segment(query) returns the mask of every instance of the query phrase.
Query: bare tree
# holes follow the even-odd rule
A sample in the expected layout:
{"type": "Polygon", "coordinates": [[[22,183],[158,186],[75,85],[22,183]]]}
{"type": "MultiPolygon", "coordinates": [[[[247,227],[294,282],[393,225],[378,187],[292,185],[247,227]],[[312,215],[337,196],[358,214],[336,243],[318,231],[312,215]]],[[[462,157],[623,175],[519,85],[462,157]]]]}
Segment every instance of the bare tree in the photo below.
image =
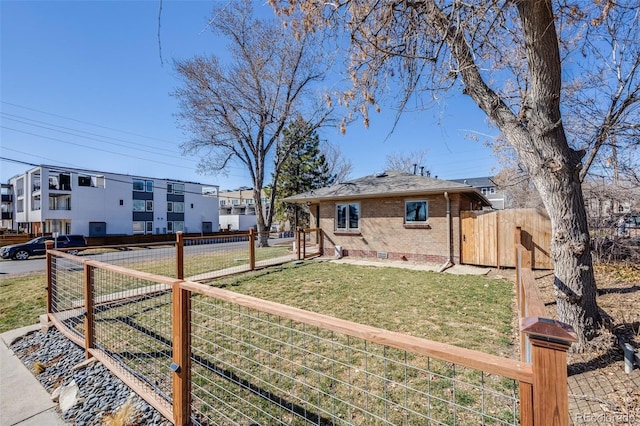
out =
{"type": "MultiPolygon", "coordinates": [[[[308,118],[308,131],[312,133],[329,120],[330,111],[323,100],[313,103],[310,94],[314,84],[323,79],[328,65],[311,33],[295,38],[289,29],[277,22],[253,19],[252,1],[246,0],[230,3],[214,10],[214,17],[210,22],[212,29],[230,42],[227,51],[231,58],[227,64],[218,56],[197,56],[191,59],[175,62],[175,66],[183,85],[173,93],[181,105],[178,115],[184,128],[194,137],[182,146],[185,153],[201,153],[200,170],[206,172],[222,172],[232,160],[241,162],[250,173],[259,231],[269,230],[273,219],[275,191],[271,191],[265,210],[260,195],[265,184],[266,160],[277,150],[280,154],[272,172],[272,187],[277,182],[280,168],[292,146],[283,146],[282,131],[290,121],[301,114],[308,118]]],[[[266,246],[268,236],[262,233],[259,243],[266,246]]]]}
{"type": "Polygon", "coordinates": [[[352,172],[353,166],[352,162],[342,154],[339,146],[326,140],[323,140],[320,145],[320,151],[324,156],[328,165],[330,174],[335,177],[335,182],[338,183],[343,182],[349,179],[352,172]]]}
{"type": "Polygon", "coordinates": [[[417,151],[413,151],[407,154],[397,153],[393,153],[386,156],[385,169],[415,174],[419,173],[429,175],[431,171],[425,170],[425,164],[427,156],[427,150],[419,150],[417,151]]]}
{"type": "MultiPolygon", "coordinates": [[[[552,223],[552,256],[555,266],[555,288],[559,318],[574,328],[580,340],[577,350],[581,349],[596,335],[601,319],[596,300],[596,287],[590,250],[590,240],[580,179],[584,151],[571,149],[567,139],[560,108],[562,78],[558,31],[581,23],[577,17],[571,18],[579,8],[562,3],[555,6],[552,0],[493,1],[477,0],[462,2],[448,0],[396,1],[344,0],[321,2],[313,0],[269,0],[278,12],[285,16],[296,11],[304,13],[298,28],[309,31],[325,28],[349,41],[348,72],[353,85],[341,95],[342,101],[357,108],[368,123],[370,108],[378,108],[378,98],[391,77],[403,84],[402,108],[411,97],[442,89],[456,89],[469,96],[497,127],[518,156],[541,196],[552,223]]],[[[617,7],[612,1],[593,2],[601,11],[617,7]]]]}
{"type": "Polygon", "coordinates": [[[586,8],[580,12],[583,16],[582,25],[579,29],[582,36],[572,43],[573,49],[568,51],[565,61],[571,65],[563,92],[563,117],[572,145],[587,151],[580,175],[582,181],[595,165],[597,175],[608,169],[614,183],[637,166],[637,150],[640,143],[640,12],[637,1],[622,1],[614,3],[605,1],[603,8],[586,8]]]}

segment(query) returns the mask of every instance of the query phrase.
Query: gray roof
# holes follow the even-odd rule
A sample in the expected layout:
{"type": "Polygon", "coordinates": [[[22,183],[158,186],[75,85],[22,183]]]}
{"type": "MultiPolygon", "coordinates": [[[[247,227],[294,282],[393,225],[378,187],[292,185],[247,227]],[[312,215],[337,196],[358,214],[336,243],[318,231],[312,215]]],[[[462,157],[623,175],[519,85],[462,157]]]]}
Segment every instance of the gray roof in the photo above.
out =
{"type": "Polygon", "coordinates": [[[453,179],[450,181],[455,182],[462,183],[470,185],[474,187],[495,187],[499,186],[493,181],[494,176],[488,176],[486,177],[480,177],[460,179],[453,179]]]}
{"type": "Polygon", "coordinates": [[[285,198],[284,201],[292,203],[317,202],[321,200],[332,200],[402,196],[422,195],[441,194],[445,192],[454,193],[466,193],[481,204],[489,206],[490,202],[472,186],[464,184],[429,177],[394,171],[388,171],[383,173],[367,176],[328,187],[321,188],[285,198]]]}

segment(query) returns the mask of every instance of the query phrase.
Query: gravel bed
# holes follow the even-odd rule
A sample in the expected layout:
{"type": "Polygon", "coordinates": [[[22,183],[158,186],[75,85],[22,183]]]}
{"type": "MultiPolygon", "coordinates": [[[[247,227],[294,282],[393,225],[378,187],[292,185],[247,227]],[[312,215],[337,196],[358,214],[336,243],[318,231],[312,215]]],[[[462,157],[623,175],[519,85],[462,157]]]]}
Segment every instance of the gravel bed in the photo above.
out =
{"type": "Polygon", "coordinates": [[[82,368],[73,369],[85,360],[84,350],[66,338],[55,329],[50,329],[46,334],[35,332],[26,335],[13,343],[10,347],[32,373],[42,370],[35,376],[50,394],[61,385],[68,385],[75,381],[79,389],[77,401],[73,407],[61,414],[65,422],[76,425],[102,425],[106,417],[113,413],[130,399],[135,410],[126,425],[156,425],[167,426],[172,424],[99,362],[91,363],[82,368]]]}

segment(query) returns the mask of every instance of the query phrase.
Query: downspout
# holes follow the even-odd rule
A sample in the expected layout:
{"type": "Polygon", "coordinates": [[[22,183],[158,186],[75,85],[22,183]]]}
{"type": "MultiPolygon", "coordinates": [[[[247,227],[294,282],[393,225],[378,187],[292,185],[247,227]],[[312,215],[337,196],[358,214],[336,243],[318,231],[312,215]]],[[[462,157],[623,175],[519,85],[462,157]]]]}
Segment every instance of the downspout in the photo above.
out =
{"type": "Polygon", "coordinates": [[[447,261],[438,269],[438,272],[442,272],[449,268],[453,266],[453,250],[451,242],[451,212],[450,210],[451,206],[450,199],[448,194],[445,190],[444,195],[446,202],[446,212],[447,234],[447,242],[449,257],[447,261]]]}

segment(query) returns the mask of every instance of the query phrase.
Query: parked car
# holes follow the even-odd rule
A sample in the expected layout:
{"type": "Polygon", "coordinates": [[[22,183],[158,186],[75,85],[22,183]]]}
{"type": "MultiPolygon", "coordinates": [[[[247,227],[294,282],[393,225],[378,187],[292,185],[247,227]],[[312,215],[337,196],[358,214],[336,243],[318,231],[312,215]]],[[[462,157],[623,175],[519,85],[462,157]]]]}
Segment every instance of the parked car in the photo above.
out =
{"type": "Polygon", "coordinates": [[[81,235],[59,235],[57,239],[51,236],[38,237],[26,243],[4,246],[0,251],[0,255],[3,259],[26,260],[31,256],[44,255],[46,251],[45,241],[54,241],[54,247],[59,249],[74,248],[68,251],[71,254],[77,254],[80,248],[87,246],[85,238],[81,235]]]}

